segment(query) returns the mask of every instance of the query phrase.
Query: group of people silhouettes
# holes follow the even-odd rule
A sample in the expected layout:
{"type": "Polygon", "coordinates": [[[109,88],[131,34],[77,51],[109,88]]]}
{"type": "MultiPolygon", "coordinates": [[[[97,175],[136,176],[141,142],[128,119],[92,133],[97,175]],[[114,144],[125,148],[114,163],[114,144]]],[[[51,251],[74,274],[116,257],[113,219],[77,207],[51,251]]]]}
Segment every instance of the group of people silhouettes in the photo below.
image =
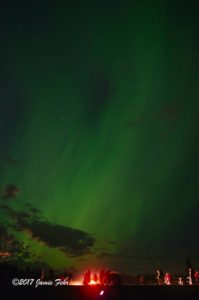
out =
{"type": "Polygon", "coordinates": [[[83,281],[83,285],[97,284],[102,285],[120,285],[121,283],[121,277],[119,273],[114,271],[109,270],[100,270],[99,274],[97,276],[97,273],[92,273],[90,269],[89,269],[84,272],[83,281]]]}
{"type": "MultiPolygon", "coordinates": [[[[187,285],[198,284],[199,282],[199,273],[198,271],[194,271],[190,268],[189,267],[187,276],[186,278],[178,277],[178,284],[180,285],[189,284],[187,285]]],[[[171,285],[172,279],[172,278],[171,274],[167,272],[168,273],[162,274],[160,270],[157,270],[156,273],[156,281],[158,285],[164,284],[167,285],[171,285]]]]}

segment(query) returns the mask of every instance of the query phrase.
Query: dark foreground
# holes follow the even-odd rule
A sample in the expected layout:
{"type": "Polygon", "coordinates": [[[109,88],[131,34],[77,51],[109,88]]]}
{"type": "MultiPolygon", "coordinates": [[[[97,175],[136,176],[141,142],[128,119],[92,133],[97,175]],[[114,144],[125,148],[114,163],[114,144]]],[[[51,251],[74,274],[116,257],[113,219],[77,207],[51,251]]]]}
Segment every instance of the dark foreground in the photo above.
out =
{"type": "Polygon", "coordinates": [[[192,299],[199,300],[199,286],[160,286],[146,285],[138,286],[133,286],[108,287],[90,286],[87,287],[83,286],[43,287],[27,287],[23,286],[19,287],[5,286],[1,286],[1,299],[21,299],[32,300],[30,299],[39,300],[43,299],[47,300],[49,299],[64,300],[111,300],[148,299],[159,300],[172,299],[179,300],[186,299],[190,300],[192,299]]]}

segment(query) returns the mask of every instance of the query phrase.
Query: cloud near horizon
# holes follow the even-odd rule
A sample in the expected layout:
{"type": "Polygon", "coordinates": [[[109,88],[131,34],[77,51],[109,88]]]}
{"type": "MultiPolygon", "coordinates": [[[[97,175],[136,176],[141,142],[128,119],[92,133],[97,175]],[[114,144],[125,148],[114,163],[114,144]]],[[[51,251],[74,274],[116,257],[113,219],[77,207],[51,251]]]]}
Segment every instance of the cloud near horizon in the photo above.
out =
{"type": "Polygon", "coordinates": [[[58,248],[67,255],[73,257],[77,257],[86,254],[90,253],[90,250],[95,243],[95,239],[88,234],[82,231],[68,227],[56,224],[51,223],[47,221],[36,221],[30,222],[21,218],[20,220],[18,220],[20,228],[27,231],[32,238],[40,242],[42,242],[46,245],[52,248],[58,248]]]}
{"type": "Polygon", "coordinates": [[[42,243],[51,248],[56,248],[62,251],[66,255],[72,257],[78,257],[87,254],[91,253],[91,249],[94,245],[96,241],[94,237],[87,233],[80,230],[65,226],[57,224],[52,223],[47,220],[43,217],[41,212],[31,204],[26,203],[23,210],[18,210],[14,209],[8,205],[2,204],[0,207],[9,218],[14,221],[14,225],[10,225],[14,230],[26,232],[32,239],[42,243]]]}

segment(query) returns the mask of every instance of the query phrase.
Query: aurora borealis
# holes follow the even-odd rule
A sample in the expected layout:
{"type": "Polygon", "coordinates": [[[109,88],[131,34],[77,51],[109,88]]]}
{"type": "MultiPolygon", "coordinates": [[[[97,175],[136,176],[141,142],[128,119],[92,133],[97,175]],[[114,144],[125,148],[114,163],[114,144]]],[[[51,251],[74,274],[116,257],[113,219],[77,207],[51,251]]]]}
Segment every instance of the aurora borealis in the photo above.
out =
{"type": "Polygon", "coordinates": [[[195,265],[199,264],[198,218],[199,200],[198,184],[199,180],[199,127],[198,123],[199,97],[198,71],[199,65],[199,6],[197,1],[116,1],[56,1],[52,2],[41,0],[16,3],[3,2],[1,10],[0,87],[0,155],[1,216],[2,238],[5,232],[29,249],[26,259],[29,263],[39,259],[56,268],[67,265],[82,269],[88,265],[93,268],[108,267],[128,272],[154,271],[159,265],[172,271],[183,269],[186,258],[190,257],[195,265]],[[10,183],[21,189],[17,196],[3,199],[4,189],[10,183]]]}

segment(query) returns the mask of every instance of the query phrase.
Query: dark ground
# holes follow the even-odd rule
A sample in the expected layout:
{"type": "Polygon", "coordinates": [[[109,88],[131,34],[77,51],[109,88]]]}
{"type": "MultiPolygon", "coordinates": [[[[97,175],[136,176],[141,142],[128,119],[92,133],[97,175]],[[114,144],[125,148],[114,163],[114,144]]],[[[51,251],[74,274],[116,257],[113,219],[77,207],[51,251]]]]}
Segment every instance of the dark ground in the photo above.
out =
{"type": "Polygon", "coordinates": [[[166,286],[144,285],[121,286],[119,287],[110,287],[88,286],[89,287],[81,286],[62,286],[54,287],[56,286],[49,287],[39,286],[41,287],[19,286],[17,287],[1,285],[1,299],[24,299],[29,300],[34,299],[39,300],[43,299],[48,300],[48,299],[59,300],[101,300],[127,300],[146,299],[161,300],[170,299],[181,300],[185,299],[192,300],[190,299],[199,300],[199,286],[166,286]],[[104,291],[104,295],[99,295],[102,290],[104,291]]]}

